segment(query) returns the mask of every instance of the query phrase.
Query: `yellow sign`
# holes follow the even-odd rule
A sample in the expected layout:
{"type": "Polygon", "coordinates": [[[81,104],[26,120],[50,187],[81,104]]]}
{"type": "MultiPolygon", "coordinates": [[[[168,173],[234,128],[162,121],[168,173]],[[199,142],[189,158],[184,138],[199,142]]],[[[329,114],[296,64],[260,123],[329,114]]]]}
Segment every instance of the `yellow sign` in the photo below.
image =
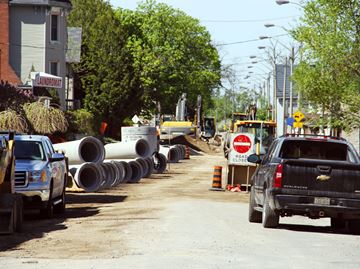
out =
{"type": "Polygon", "coordinates": [[[301,122],[297,122],[297,121],[293,123],[293,127],[296,128],[303,128],[303,123],[301,122]]]}
{"type": "Polygon", "coordinates": [[[293,115],[294,120],[297,122],[301,122],[304,118],[305,117],[303,113],[300,111],[296,111],[293,115]]]}

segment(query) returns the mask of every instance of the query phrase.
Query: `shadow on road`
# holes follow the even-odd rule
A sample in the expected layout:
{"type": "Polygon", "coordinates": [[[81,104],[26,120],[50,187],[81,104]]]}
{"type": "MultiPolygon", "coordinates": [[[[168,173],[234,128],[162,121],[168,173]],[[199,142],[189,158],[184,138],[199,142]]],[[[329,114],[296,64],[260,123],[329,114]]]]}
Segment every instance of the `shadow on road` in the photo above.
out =
{"type": "Polygon", "coordinates": [[[338,229],[334,230],[331,226],[316,226],[310,225],[290,224],[279,224],[278,228],[281,229],[291,230],[292,231],[312,233],[329,233],[333,234],[350,235],[356,235],[351,233],[345,228],[343,229],[338,229]]]}
{"type": "Polygon", "coordinates": [[[23,227],[22,232],[9,235],[0,235],[0,252],[15,250],[21,248],[21,244],[27,241],[41,239],[47,234],[55,231],[68,229],[64,221],[71,219],[82,219],[96,215],[100,213],[99,207],[92,205],[97,203],[101,204],[122,202],[128,197],[126,196],[98,194],[70,194],[66,193],[66,200],[68,205],[64,214],[58,215],[54,215],[54,217],[50,219],[41,219],[38,210],[33,210],[25,211],[23,227]]]}

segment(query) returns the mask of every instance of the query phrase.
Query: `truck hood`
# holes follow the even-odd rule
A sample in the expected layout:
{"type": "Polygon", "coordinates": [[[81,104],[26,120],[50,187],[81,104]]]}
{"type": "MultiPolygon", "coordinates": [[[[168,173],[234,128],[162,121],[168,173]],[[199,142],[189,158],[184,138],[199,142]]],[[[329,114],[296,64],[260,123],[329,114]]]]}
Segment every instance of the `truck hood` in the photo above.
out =
{"type": "Polygon", "coordinates": [[[23,171],[38,170],[42,170],[46,164],[47,163],[46,161],[32,160],[16,160],[15,165],[15,170],[18,171],[23,171]]]}

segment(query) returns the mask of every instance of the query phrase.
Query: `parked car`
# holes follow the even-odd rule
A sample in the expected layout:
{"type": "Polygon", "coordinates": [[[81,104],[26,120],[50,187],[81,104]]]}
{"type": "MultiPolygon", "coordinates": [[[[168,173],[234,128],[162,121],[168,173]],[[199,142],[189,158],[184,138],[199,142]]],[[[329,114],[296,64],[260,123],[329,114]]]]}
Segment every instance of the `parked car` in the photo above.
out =
{"type": "Polygon", "coordinates": [[[302,137],[283,136],[277,139],[272,143],[268,153],[261,157],[254,154],[248,157],[248,161],[259,164],[251,180],[251,189],[249,207],[249,221],[262,223],[265,228],[274,228],[278,226],[280,217],[285,217],[295,215],[302,215],[313,219],[329,217],[333,229],[344,228],[347,222],[350,232],[359,233],[360,227],[360,162],[359,157],[353,146],[344,139],[339,139],[331,137],[302,136],[302,137]]]}
{"type": "Polygon", "coordinates": [[[15,141],[16,145],[15,150],[15,192],[23,195],[24,204],[25,208],[34,208],[39,209],[42,216],[50,218],[55,213],[63,213],[65,210],[65,189],[67,182],[67,168],[64,155],[54,151],[52,144],[49,138],[45,136],[35,135],[15,135],[15,141]]]}

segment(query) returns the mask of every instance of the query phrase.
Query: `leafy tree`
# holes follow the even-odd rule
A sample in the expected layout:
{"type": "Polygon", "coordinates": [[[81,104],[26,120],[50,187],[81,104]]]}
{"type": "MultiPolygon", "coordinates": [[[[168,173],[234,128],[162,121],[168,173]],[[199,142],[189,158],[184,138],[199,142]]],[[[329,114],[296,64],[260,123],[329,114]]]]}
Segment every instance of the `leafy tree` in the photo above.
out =
{"type": "Polygon", "coordinates": [[[154,108],[154,101],[160,101],[163,113],[174,113],[177,101],[182,93],[186,93],[190,107],[195,107],[197,96],[201,93],[204,107],[211,104],[211,96],[214,88],[218,87],[220,83],[220,63],[217,50],[211,43],[210,35],[197,19],[192,18],[181,11],[162,3],[157,4],[154,0],[149,0],[139,4],[136,12],[120,9],[116,11],[117,17],[129,35],[126,46],[133,56],[135,72],[140,75],[141,87],[144,93],[143,98],[144,108],[154,108]]]}
{"type": "Polygon", "coordinates": [[[321,112],[322,116],[321,118],[328,117],[329,123],[334,127],[350,128],[360,126],[360,114],[359,110],[360,104],[360,45],[359,41],[360,33],[360,2],[356,0],[310,0],[305,3],[304,10],[304,16],[301,21],[301,25],[294,30],[294,37],[303,44],[303,49],[302,61],[295,71],[294,79],[301,94],[313,107],[321,112]]]}
{"type": "Polygon", "coordinates": [[[81,62],[72,66],[75,76],[78,80],[78,86],[84,94],[84,105],[99,121],[104,120],[108,122],[110,129],[120,126],[124,118],[129,115],[139,112],[141,106],[138,101],[143,94],[140,83],[133,67],[133,61],[130,52],[126,46],[126,34],[121,26],[114,16],[114,12],[109,3],[101,0],[72,0],[73,9],[69,17],[69,25],[77,27],[82,27],[83,34],[82,39],[81,58],[81,62]]]}

